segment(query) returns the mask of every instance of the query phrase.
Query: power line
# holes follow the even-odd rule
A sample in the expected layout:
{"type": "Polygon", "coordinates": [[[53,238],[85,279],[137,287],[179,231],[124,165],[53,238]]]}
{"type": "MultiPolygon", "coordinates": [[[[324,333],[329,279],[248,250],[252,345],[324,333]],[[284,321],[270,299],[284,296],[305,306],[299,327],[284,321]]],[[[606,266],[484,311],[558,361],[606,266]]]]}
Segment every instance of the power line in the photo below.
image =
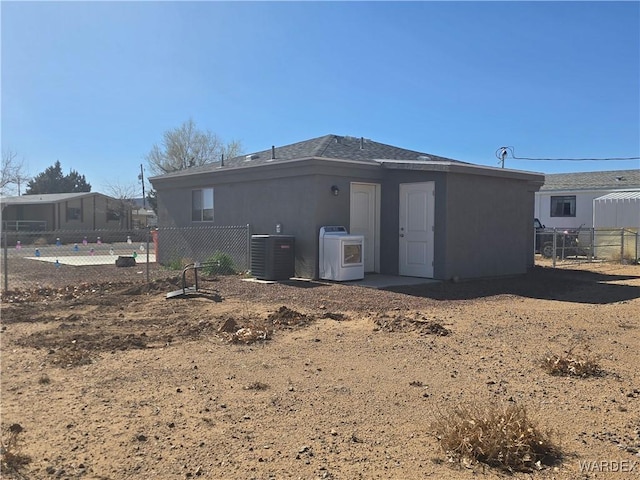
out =
{"type": "Polygon", "coordinates": [[[504,169],[504,162],[506,158],[511,158],[516,160],[539,161],[617,161],[636,160],[640,160],[640,157],[615,157],[593,158],[543,158],[521,157],[516,156],[514,152],[514,147],[510,146],[505,146],[497,149],[495,154],[504,169]]]}

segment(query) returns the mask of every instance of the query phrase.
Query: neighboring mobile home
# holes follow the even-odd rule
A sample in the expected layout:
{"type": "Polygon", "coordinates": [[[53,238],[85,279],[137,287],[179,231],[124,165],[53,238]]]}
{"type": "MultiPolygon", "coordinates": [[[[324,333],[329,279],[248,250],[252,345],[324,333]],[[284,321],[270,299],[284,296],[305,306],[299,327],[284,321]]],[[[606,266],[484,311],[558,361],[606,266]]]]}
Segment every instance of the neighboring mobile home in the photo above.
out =
{"type": "Polygon", "coordinates": [[[326,225],[343,225],[353,234],[364,235],[364,259],[366,272],[444,279],[484,277],[524,273],[534,263],[533,230],[534,195],[545,179],[541,174],[481,166],[396,147],[361,138],[328,135],[248,155],[150,178],[158,194],[158,227],[183,227],[199,225],[251,225],[251,234],[285,234],[295,236],[296,276],[318,279],[319,228],[326,225]]]}
{"type": "MultiPolygon", "coordinates": [[[[594,200],[612,193],[631,192],[640,192],[640,169],[627,170],[550,174],[546,175],[544,184],[536,195],[535,208],[535,215],[546,227],[577,228],[592,228],[594,215],[594,200]]],[[[602,226],[611,223],[601,217],[602,226]]]]}
{"type": "Polygon", "coordinates": [[[2,227],[8,231],[31,231],[35,230],[46,231],[71,230],[131,229],[131,207],[121,200],[98,193],[78,193],[39,194],[5,197],[1,199],[2,217],[2,227]]]}

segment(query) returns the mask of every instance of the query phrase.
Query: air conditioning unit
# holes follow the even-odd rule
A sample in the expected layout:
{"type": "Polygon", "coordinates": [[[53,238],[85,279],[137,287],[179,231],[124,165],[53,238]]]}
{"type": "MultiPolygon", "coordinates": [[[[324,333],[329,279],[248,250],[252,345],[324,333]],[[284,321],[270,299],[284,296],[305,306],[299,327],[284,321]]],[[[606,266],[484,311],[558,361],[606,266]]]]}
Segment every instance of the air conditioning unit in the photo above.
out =
{"type": "Polygon", "coordinates": [[[251,240],[251,274],[258,279],[265,280],[285,280],[295,276],[295,237],[286,235],[252,235],[251,240]]]}

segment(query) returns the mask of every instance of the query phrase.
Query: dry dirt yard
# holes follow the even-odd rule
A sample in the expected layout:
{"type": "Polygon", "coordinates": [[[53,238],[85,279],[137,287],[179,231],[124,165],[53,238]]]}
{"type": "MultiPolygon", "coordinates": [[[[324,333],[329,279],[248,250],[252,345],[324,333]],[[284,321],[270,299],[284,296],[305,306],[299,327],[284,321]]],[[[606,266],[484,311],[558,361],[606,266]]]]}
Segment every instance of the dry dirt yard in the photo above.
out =
{"type": "Polygon", "coordinates": [[[215,479],[425,479],[525,478],[542,479],[637,478],[640,468],[640,266],[601,264],[557,269],[538,267],[524,277],[473,282],[435,284],[385,291],[329,282],[290,282],[270,284],[243,281],[240,277],[220,277],[204,283],[201,295],[167,300],[164,295],[175,288],[176,280],[158,279],[149,285],[118,283],[85,284],[58,290],[44,288],[13,292],[2,297],[2,438],[5,448],[13,435],[18,445],[9,445],[16,471],[3,471],[3,478],[138,479],[210,478],[215,479]],[[564,454],[561,462],[530,473],[508,475],[493,467],[450,461],[433,432],[433,423],[459,404],[522,404],[541,429],[551,428],[564,454]],[[583,378],[550,375],[540,366],[541,359],[554,353],[561,356],[573,348],[598,361],[600,374],[583,378]]]}

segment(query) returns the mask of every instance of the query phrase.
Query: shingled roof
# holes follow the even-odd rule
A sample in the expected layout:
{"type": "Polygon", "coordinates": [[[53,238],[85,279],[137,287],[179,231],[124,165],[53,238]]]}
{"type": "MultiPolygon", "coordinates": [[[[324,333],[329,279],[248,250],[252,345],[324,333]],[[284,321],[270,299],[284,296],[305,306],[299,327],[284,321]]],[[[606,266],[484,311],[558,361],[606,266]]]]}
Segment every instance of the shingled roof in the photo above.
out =
{"type": "MultiPolygon", "coordinates": [[[[251,167],[266,164],[298,160],[310,158],[319,158],[378,164],[380,160],[429,161],[437,161],[458,163],[464,165],[468,165],[468,163],[434,155],[401,148],[377,142],[362,137],[342,136],[330,134],[284,146],[278,147],[224,160],[224,168],[234,168],[251,167]]],[[[160,177],[164,178],[202,173],[220,169],[223,165],[219,162],[208,164],[166,174],[160,177]]]]}
{"type": "Polygon", "coordinates": [[[608,171],[549,174],[545,175],[545,182],[539,191],[582,190],[609,190],[614,189],[619,190],[640,188],[640,169],[624,170],[608,171]]]}

